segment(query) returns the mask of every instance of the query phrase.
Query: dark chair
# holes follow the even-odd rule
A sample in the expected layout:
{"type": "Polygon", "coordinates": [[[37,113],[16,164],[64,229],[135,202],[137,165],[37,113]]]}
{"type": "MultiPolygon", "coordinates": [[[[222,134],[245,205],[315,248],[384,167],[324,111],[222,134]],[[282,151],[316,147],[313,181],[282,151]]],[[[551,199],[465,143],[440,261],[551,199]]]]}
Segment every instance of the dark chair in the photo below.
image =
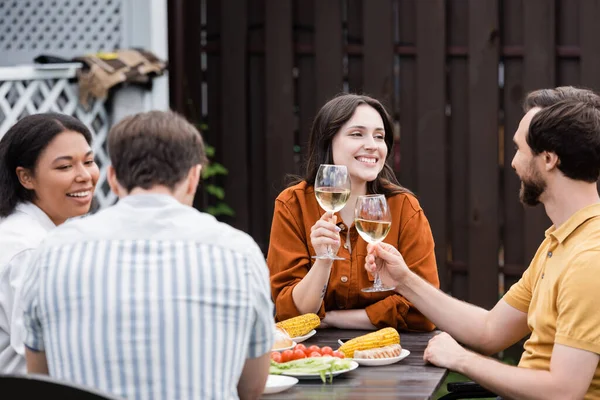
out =
{"type": "Polygon", "coordinates": [[[439,398],[439,400],[466,399],[487,398],[496,398],[497,395],[484,388],[478,384],[469,380],[468,382],[453,382],[447,384],[447,389],[449,393],[439,398]]]}
{"type": "Polygon", "coordinates": [[[0,375],[0,388],[2,388],[2,399],[9,400],[13,398],[18,399],[50,399],[73,400],[123,400],[125,399],[84,386],[55,379],[46,375],[35,375],[0,375]],[[8,393],[14,393],[13,397],[8,393]]]}

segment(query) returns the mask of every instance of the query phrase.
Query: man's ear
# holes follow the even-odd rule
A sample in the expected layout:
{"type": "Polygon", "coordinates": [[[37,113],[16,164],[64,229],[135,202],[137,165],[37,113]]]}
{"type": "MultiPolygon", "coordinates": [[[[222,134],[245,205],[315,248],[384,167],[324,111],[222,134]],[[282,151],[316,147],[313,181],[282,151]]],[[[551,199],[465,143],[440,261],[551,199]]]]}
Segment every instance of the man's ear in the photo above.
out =
{"type": "Polygon", "coordinates": [[[22,186],[30,190],[34,190],[33,175],[30,169],[29,169],[22,167],[17,167],[16,170],[16,174],[22,186]]]}
{"type": "Polygon", "coordinates": [[[127,194],[123,187],[120,185],[116,176],[116,172],[112,165],[109,165],[107,169],[107,180],[111,189],[115,195],[120,198],[126,195],[127,194]]]}
{"type": "Polygon", "coordinates": [[[198,164],[198,165],[193,166],[190,170],[188,174],[188,181],[187,194],[194,195],[195,195],[200,179],[201,175],[202,165],[198,164]]]}
{"type": "Polygon", "coordinates": [[[543,153],[543,159],[546,170],[546,171],[550,171],[556,168],[560,165],[560,160],[556,153],[547,151],[543,153]]]}

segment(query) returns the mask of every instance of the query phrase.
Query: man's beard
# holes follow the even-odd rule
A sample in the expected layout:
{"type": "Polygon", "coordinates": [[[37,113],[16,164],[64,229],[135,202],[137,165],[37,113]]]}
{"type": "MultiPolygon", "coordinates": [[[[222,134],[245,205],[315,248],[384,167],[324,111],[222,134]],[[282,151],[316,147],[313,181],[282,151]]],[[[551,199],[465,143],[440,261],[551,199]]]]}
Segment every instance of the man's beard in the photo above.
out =
{"type": "Polygon", "coordinates": [[[519,194],[520,201],[524,204],[530,206],[535,206],[540,204],[540,197],[546,189],[546,183],[537,171],[533,170],[530,179],[521,179],[521,186],[519,194]]]}

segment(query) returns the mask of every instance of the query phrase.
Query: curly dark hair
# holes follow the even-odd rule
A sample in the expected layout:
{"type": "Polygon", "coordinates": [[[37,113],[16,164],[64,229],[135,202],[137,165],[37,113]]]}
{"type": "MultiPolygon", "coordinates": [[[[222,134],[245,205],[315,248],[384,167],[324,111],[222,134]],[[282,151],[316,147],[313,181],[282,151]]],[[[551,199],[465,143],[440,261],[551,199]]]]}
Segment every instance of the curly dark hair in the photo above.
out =
{"type": "Polygon", "coordinates": [[[22,167],[28,169],[35,174],[37,163],[41,154],[55,137],[64,131],[74,131],[82,134],[89,145],[92,143],[92,135],[88,128],[80,121],[74,117],[65,114],[53,113],[41,113],[27,116],[21,119],[7,131],[0,141],[0,217],[5,217],[11,214],[19,203],[35,200],[35,192],[22,186],[16,174],[16,167],[22,167]]]}

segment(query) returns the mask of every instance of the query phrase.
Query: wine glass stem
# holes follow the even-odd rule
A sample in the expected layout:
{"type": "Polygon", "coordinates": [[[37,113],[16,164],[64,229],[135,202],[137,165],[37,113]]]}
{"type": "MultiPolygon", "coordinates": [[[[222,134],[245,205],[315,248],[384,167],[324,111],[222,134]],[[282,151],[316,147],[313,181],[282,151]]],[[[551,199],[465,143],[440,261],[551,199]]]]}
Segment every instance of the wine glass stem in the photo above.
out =
{"type": "Polygon", "coordinates": [[[381,287],[382,285],[382,283],[380,279],[379,274],[380,273],[376,272],[374,278],[374,282],[373,286],[376,287],[381,287]]]}
{"type": "Polygon", "coordinates": [[[330,258],[334,258],[335,256],[335,254],[334,254],[332,249],[330,245],[327,245],[327,253],[330,258]]]}

